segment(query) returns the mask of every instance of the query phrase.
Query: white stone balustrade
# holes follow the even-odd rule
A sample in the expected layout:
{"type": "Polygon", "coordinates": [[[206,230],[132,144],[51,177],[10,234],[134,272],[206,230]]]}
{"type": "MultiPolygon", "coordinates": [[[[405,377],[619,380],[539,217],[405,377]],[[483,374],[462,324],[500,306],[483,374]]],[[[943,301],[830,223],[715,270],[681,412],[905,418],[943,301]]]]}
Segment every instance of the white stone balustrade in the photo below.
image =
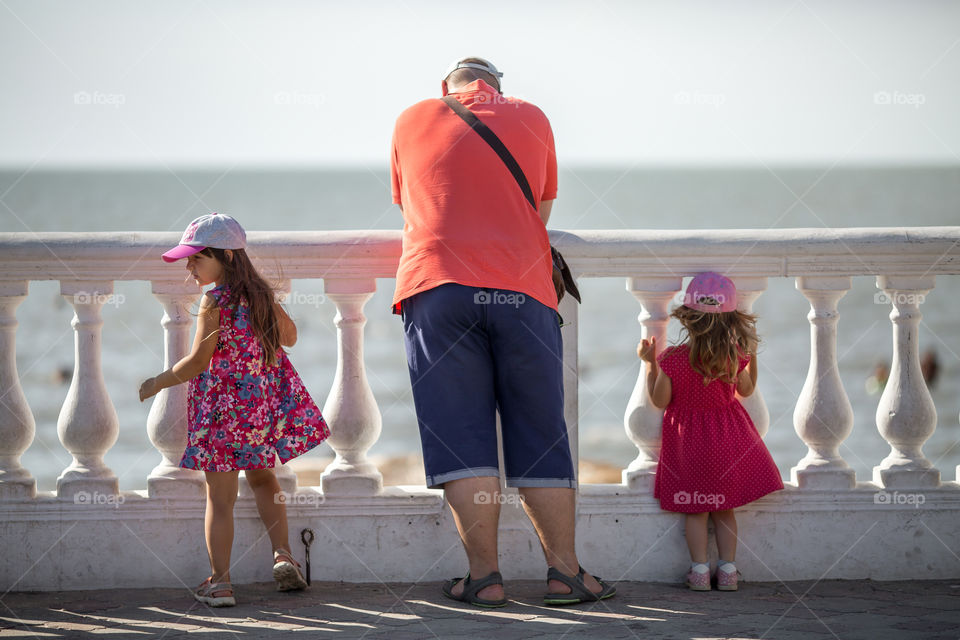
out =
{"type": "Polygon", "coordinates": [[[794,424],[797,434],[808,447],[808,453],[791,471],[791,481],[803,488],[832,489],[849,489],[855,487],[855,474],[839,453],[839,447],[853,429],[853,411],[839,376],[836,346],[837,340],[838,302],[851,287],[851,279],[847,277],[798,277],[795,285],[811,303],[811,310],[807,317],[811,325],[811,352],[808,373],[794,412],[794,424]]]}
{"type": "MultiPolygon", "coordinates": [[[[750,417],[761,437],[765,436],[769,428],[770,420],[769,412],[760,387],[763,383],[762,378],[758,378],[758,386],[751,395],[741,399],[742,404],[750,417]]],[[[734,279],[737,290],[738,309],[746,313],[753,313],[753,305],[767,287],[767,278],[743,277],[738,277],[734,279]]]]}
{"type": "MultiPolygon", "coordinates": [[[[794,428],[808,453],[794,465],[786,489],[745,507],[743,569],[757,579],[956,577],[955,559],[941,541],[960,540],[960,484],[942,477],[920,448],[937,427],[935,407],[919,372],[920,303],[934,287],[934,277],[960,274],[960,226],[903,229],[648,231],[554,231],[551,236],[581,283],[587,278],[623,278],[641,307],[636,338],[654,336],[665,345],[670,307],[685,278],[705,270],[723,271],[737,282],[740,308],[748,312],[773,278],[792,278],[809,304],[811,359],[794,413],[794,428]],[[840,302],[855,277],[872,277],[891,304],[893,366],[877,410],[877,428],[892,450],[874,469],[873,478],[857,479],[839,451],[854,427],[850,403],[837,370],[837,325],[840,302]],[[845,527],[832,526],[837,510],[846,513],[845,527]],[[922,495],[923,527],[917,524],[916,501],[922,495]],[[904,506],[894,500],[897,491],[914,501],[904,506]]],[[[118,422],[101,371],[101,308],[112,292],[114,278],[149,282],[162,314],[155,339],[163,334],[165,367],[187,354],[196,289],[171,280],[170,267],[154,257],[180,237],[173,233],[37,234],[1,233],[0,238],[0,542],[23,550],[0,565],[0,592],[15,582],[18,589],[173,586],[204,578],[196,573],[203,509],[201,474],[177,467],[186,437],[186,387],[169,388],[153,401],[145,429],[161,460],[145,477],[146,491],[117,493],[117,479],[102,459],[117,438],[118,422]],[[56,492],[41,491],[19,460],[32,443],[36,427],[16,367],[17,309],[34,280],[56,280],[75,311],[75,373],[57,424],[61,442],[74,459],[59,478],[56,492]],[[88,491],[117,497],[112,503],[84,505],[76,498],[88,491]],[[32,563],[61,544],[56,563],[32,563]]],[[[328,442],[336,454],[317,487],[297,487],[296,476],[284,466],[278,473],[283,488],[300,498],[287,504],[292,542],[305,525],[318,535],[314,563],[328,580],[433,580],[462,571],[460,553],[437,553],[458,547],[455,529],[439,492],[415,487],[388,487],[366,454],[385,428],[364,365],[364,308],[380,280],[394,277],[400,252],[400,233],[395,231],[339,232],[251,232],[248,241],[262,271],[289,289],[289,279],[323,279],[326,295],[336,306],[338,365],[323,411],[333,433],[328,442]]],[[[618,485],[579,485],[578,544],[592,572],[630,579],[673,580],[687,558],[677,515],[661,511],[651,494],[659,453],[661,412],[648,404],[642,365],[633,393],[624,400],[625,445],[638,450],[618,485]]],[[[242,492],[236,510],[235,581],[268,580],[268,546],[248,492],[242,492]]],[[[568,299],[564,303],[565,412],[574,456],[578,456],[577,349],[578,319],[591,312],[589,299],[581,309],[568,299]]],[[[536,541],[524,519],[505,516],[500,545],[514,577],[543,577],[536,541]]],[[[769,413],[759,391],[744,402],[762,435],[770,427],[769,413]]],[[[20,327],[19,340],[29,339],[29,328],[20,327]]],[[[636,331],[627,318],[623,330],[636,331]]]]}
{"type": "MultiPolygon", "coordinates": [[[[187,385],[177,385],[160,391],[153,399],[147,423],[148,437],[161,454],[161,461],[146,478],[149,497],[192,496],[201,497],[205,495],[204,480],[201,472],[178,467],[187,443],[187,385]]],[[[164,332],[164,351],[163,370],[168,369],[189,353],[191,346],[190,330],[192,325],[191,307],[198,299],[196,285],[182,282],[153,281],[152,293],[163,305],[162,325],[164,332]]]]}
{"type": "Polygon", "coordinates": [[[363,328],[366,322],[363,307],[377,289],[374,279],[326,279],[325,293],[337,306],[338,361],[332,389],[322,410],[331,432],[328,441],[337,456],[321,477],[324,494],[345,495],[375,495],[382,490],[382,474],[366,457],[366,453],[379,437],[381,430],[381,415],[372,391],[367,380],[363,358],[363,328]]]}
{"type": "MultiPolygon", "coordinates": [[[[627,435],[639,450],[638,455],[622,473],[623,484],[636,491],[651,491],[658,463],[661,440],[661,422],[664,411],[650,404],[646,383],[647,365],[641,361],[640,372],[633,391],[628,401],[624,422],[627,435]]],[[[642,328],[641,338],[655,338],[660,350],[667,344],[667,326],[670,303],[680,290],[682,281],[680,277],[660,278],[635,278],[628,278],[627,288],[643,306],[638,318],[642,328]]]]}
{"type": "Polygon", "coordinates": [[[20,384],[16,363],[16,333],[17,323],[15,310],[28,294],[28,283],[24,281],[0,283],[0,499],[7,498],[32,497],[36,496],[36,481],[20,463],[20,456],[32,443],[35,432],[35,422],[20,384]]]}
{"type": "Polygon", "coordinates": [[[919,306],[934,285],[933,275],[909,276],[884,275],[877,278],[877,285],[891,302],[893,308],[890,315],[893,326],[893,357],[889,376],[877,409],[877,425],[881,435],[891,446],[891,453],[874,468],[874,483],[890,488],[935,487],[940,484],[940,474],[923,455],[921,447],[935,430],[937,421],[936,409],[921,373],[919,358],[919,324],[921,317],[919,306]]]}
{"type": "Polygon", "coordinates": [[[103,456],[116,441],[118,434],[118,418],[105,386],[101,364],[102,307],[113,293],[113,283],[102,281],[61,281],[61,295],[73,306],[75,313],[72,323],[75,333],[75,362],[72,380],[58,419],[57,429],[60,440],[64,447],[73,457],[73,461],[61,474],[57,482],[58,496],[80,500],[88,499],[87,494],[118,494],[118,482],[116,477],[103,461],[103,456]]]}

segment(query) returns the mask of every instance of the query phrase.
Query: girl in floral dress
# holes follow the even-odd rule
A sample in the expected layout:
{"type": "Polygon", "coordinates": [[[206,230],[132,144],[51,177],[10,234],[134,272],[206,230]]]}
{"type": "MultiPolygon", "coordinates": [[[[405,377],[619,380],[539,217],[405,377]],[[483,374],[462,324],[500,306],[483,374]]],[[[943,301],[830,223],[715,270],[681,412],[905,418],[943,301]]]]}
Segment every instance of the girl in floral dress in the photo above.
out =
{"type": "Polygon", "coordinates": [[[755,316],[737,310],[734,282],[722,275],[708,271],[692,278],[682,304],[671,315],[681,322],[687,340],[657,356],[656,338],[638,344],[638,356],[647,363],[647,390],[652,403],[663,410],[662,443],[654,490],[663,510],[685,513],[685,532],[692,563],[685,584],[692,590],[709,591],[711,586],[707,552],[708,517],[714,521],[719,557],[715,579],[719,590],[734,591],[738,586],[738,573],[734,564],[738,532],[734,509],[784,487],[780,475],[753,422],[736,396],[745,397],[754,393],[757,377],[755,316]]]}
{"type": "Polygon", "coordinates": [[[272,468],[278,456],[282,464],[320,444],[329,434],[329,429],[282,347],[296,343],[296,326],[275,299],[274,291],[255,269],[245,251],[246,233],[232,217],[215,213],[199,217],[188,226],[179,245],[162,255],[167,263],[186,258],[186,268],[198,286],[217,285],[202,297],[192,352],[168,370],[142,383],[139,393],[142,402],[163,389],[189,381],[188,408],[188,443],[179,466],[205,471],[207,490],[205,533],[212,574],[195,590],[196,599],[211,606],[233,606],[235,602],[229,571],[233,532],[233,506],[237,496],[239,470],[244,470],[273,547],[273,574],[280,591],[306,588],[306,584],[290,551],[285,503],[272,468]]]}

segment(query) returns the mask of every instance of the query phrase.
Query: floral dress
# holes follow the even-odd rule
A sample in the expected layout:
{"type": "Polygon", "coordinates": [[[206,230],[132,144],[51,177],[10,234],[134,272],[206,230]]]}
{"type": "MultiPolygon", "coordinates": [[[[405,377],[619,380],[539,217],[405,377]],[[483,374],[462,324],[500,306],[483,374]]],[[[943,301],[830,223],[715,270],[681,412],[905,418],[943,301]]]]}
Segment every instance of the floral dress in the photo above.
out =
{"type": "MultiPolygon", "coordinates": [[[[663,414],[661,451],[655,481],[654,494],[664,510],[687,513],[720,511],[744,505],[783,487],[779,471],[747,412],[735,395],[735,385],[715,378],[704,385],[704,377],[690,365],[689,344],[684,344],[665,350],[658,358],[661,369],[671,379],[672,397],[663,414]]],[[[750,358],[743,356],[738,363],[738,373],[747,366],[750,358]]]]}
{"type": "Polygon", "coordinates": [[[279,349],[275,366],[265,367],[262,358],[262,347],[251,326],[246,300],[229,307],[229,287],[223,285],[210,291],[220,310],[219,338],[208,369],[189,381],[188,404],[188,442],[179,466],[184,468],[220,472],[274,467],[277,455],[283,463],[308,451],[326,439],[330,432],[320,412],[284,351],[279,349]]]}

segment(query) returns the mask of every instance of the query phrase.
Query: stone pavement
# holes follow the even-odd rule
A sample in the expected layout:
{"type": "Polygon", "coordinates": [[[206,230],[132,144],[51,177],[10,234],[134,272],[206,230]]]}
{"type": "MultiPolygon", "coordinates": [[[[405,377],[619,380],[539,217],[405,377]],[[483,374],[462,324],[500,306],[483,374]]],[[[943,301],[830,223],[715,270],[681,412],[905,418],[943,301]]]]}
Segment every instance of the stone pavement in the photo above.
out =
{"type": "Polygon", "coordinates": [[[154,589],[43,593],[8,593],[0,598],[0,637],[53,638],[226,638],[283,638],[294,631],[310,638],[354,638],[400,640],[426,638],[450,638],[511,640],[525,638],[759,638],[792,639],[827,638],[883,640],[889,638],[960,639],[960,580],[881,582],[863,580],[777,583],[742,583],[740,592],[693,593],[676,584],[619,582],[619,595],[605,602],[564,608],[549,608],[538,604],[546,583],[530,581],[508,581],[506,585],[511,602],[506,608],[488,611],[447,600],[439,592],[439,583],[403,584],[365,584],[316,582],[308,592],[279,594],[271,582],[236,586],[238,607],[210,609],[194,601],[185,589],[154,589]]]}

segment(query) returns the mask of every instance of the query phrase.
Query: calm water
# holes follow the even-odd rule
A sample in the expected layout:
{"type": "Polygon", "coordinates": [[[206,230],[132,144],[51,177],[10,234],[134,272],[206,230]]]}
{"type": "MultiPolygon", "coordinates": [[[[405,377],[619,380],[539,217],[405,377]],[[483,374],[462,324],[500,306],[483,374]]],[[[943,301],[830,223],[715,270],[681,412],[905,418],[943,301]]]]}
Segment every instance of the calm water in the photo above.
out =
{"type": "MultiPolygon", "coordinates": [[[[561,191],[549,226],[560,229],[674,228],[678,229],[960,225],[960,168],[836,168],[824,174],[825,168],[649,169],[562,169],[561,191]]],[[[224,170],[36,172],[0,171],[0,195],[12,212],[0,207],[0,231],[181,231],[192,218],[212,210],[233,214],[250,230],[399,229],[401,213],[390,204],[388,172],[382,165],[337,171],[224,170]]],[[[581,456],[625,466],[637,454],[622,427],[624,409],[639,370],[634,351],[639,335],[639,303],[624,290],[623,278],[584,280],[580,327],[581,456]]],[[[104,375],[120,421],[120,438],[105,458],[125,489],[145,488],[145,476],[159,459],[144,431],[148,407],[136,401],[138,380],[161,371],[163,338],[159,321],[163,311],[144,282],[120,283],[115,288],[125,302],[104,307],[104,375]]],[[[60,371],[73,369],[72,309],[59,297],[57,283],[33,282],[30,296],[18,310],[17,364],[37,425],[37,438],[22,460],[45,491],[54,488],[56,476],[71,461],[55,434],[57,417],[68,387],[60,371]]],[[[771,425],[766,441],[784,476],[806,450],[792,428],[792,411],[806,375],[809,356],[808,304],[789,279],[770,278],[768,291],[755,304],[764,341],[760,358],[760,387],[771,413],[771,425]]],[[[870,469],[887,454],[888,446],[877,433],[874,418],[878,396],[869,396],[863,383],[877,362],[891,358],[889,307],[874,304],[874,279],[859,277],[841,303],[839,342],[840,372],[855,412],[855,426],[842,452],[861,480],[870,480],[870,469]]],[[[388,455],[417,451],[419,444],[405,363],[399,319],[387,311],[394,283],[383,279],[367,307],[366,352],[369,379],[383,415],[383,434],[370,453],[388,455]]],[[[932,392],[939,411],[939,427],[924,449],[950,481],[960,460],[960,329],[955,319],[960,309],[960,283],[956,277],[941,277],[922,308],[921,349],[934,348],[941,363],[941,376],[932,392]]],[[[291,305],[301,336],[290,356],[320,406],[332,385],[336,362],[334,306],[308,294],[323,292],[321,282],[294,281],[293,289],[303,303],[291,305]]],[[[324,447],[312,457],[330,455],[324,447]]]]}

